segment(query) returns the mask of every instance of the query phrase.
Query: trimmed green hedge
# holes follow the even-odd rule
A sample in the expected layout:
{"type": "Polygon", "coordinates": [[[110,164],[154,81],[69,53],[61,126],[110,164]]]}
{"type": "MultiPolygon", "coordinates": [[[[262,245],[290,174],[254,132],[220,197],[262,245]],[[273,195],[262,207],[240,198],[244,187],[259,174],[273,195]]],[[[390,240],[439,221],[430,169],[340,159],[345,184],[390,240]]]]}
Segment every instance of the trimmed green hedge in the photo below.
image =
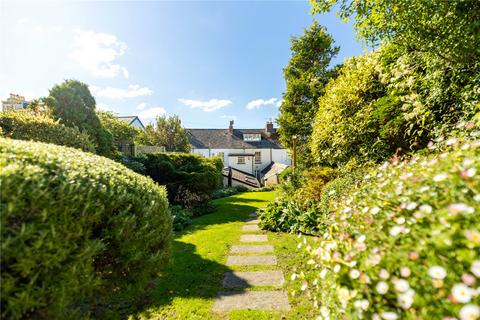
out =
{"type": "Polygon", "coordinates": [[[28,140],[50,143],[72,147],[95,153],[95,146],[90,137],[86,132],[82,132],[77,128],[71,127],[67,127],[47,116],[41,115],[34,115],[25,111],[11,111],[0,113],[0,127],[2,130],[2,135],[13,139],[28,140]]]}
{"type": "Polygon", "coordinates": [[[203,158],[197,155],[180,153],[158,153],[149,155],[143,160],[146,168],[146,174],[159,184],[166,185],[168,191],[170,202],[191,208],[207,202],[211,199],[213,191],[217,189],[221,184],[223,163],[220,158],[203,158]]]}
{"type": "Polygon", "coordinates": [[[1,204],[1,292],[2,318],[17,319],[23,318],[72,319],[87,317],[93,308],[98,312],[98,306],[109,302],[109,297],[121,292],[140,293],[149,279],[158,274],[159,269],[168,261],[172,226],[165,189],[146,177],[140,175],[109,159],[70,148],[40,143],[0,138],[0,158],[1,204]]]}

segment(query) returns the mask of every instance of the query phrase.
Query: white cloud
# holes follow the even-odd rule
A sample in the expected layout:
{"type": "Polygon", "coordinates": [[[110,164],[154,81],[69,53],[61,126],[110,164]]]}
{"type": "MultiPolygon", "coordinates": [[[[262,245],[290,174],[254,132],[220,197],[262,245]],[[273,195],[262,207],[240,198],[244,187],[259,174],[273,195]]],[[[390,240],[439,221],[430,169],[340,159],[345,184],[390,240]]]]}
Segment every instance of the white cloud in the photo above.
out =
{"type": "Polygon", "coordinates": [[[138,114],[139,117],[143,119],[154,119],[158,116],[166,114],[166,110],[164,108],[160,107],[151,107],[153,108],[146,109],[142,111],[138,114]]]}
{"type": "Polygon", "coordinates": [[[211,112],[228,106],[232,104],[232,100],[220,99],[211,99],[207,101],[195,100],[185,99],[182,98],[178,99],[179,102],[192,108],[193,109],[200,109],[206,112],[211,112]]]}
{"type": "Polygon", "coordinates": [[[279,99],[276,103],[276,106],[279,107],[282,105],[283,101],[283,99],[279,99]]]}
{"type": "Polygon", "coordinates": [[[144,103],[141,103],[136,106],[136,110],[144,110],[147,104],[143,102],[144,103]]]}
{"type": "Polygon", "coordinates": [[[90,89],[93,94],[98,97],[102,97],[114,99],[118,99],[131,98],[150,95],[154,92],[147,87],[141,87],[138,85],[129,85],[126,89],[110,87],[104,87],[104,88],[96,86],[90,86],[90,89]]]}
{"type": "Polygon", "coordinates": [[[247,105],[246,108],[250,110],[256,109],[262,107],[260,106],[269,105],[276,105],[277,102],[278,104],[278,99],[276,98],[271,98],[267,100],[262,99],[258,99],[250,101],[247,105]]]}
{"type": "Polygon", "coordinates": [[[108,78],[115,77],[121,73],[127,79],[129,75],[127,68],[115,63],[115,60],[123,55],[127,49],[126,43],[119,41],[115,35],[105,33],[75,29],[74,44],[74,50],[70,55],[71,58],[76,61],[93,75],[99,77],[104,77],[108,78]]]}
{"type": "Polygon", "coordinates": [[[237,120],[237,116],[231,115],[221,115],[220,118],[224,119],[235,120],[235,121],[237,120]]]}

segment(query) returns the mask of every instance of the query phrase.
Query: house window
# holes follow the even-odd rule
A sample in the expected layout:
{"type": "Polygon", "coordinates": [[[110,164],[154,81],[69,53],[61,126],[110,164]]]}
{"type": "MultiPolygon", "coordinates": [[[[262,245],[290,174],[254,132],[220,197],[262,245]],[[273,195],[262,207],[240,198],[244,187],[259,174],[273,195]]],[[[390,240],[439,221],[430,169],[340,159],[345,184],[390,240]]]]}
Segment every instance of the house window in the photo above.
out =
{"type": "Polygon", "coordinates": [[[259,134],[243,134],[244,141],[261,141],[261,135],[259,134]]]}
{"type": "Polygon", "coordinates": [[[261,152],[255,152],[255,163],[258,164],[262,163],[261,158],[261,152]]]}
{"type": "Polygon", "coordinates": [[[245,157],[243,156],[238,156],[237,160],[237,164],[245,164],[245,157]]]}

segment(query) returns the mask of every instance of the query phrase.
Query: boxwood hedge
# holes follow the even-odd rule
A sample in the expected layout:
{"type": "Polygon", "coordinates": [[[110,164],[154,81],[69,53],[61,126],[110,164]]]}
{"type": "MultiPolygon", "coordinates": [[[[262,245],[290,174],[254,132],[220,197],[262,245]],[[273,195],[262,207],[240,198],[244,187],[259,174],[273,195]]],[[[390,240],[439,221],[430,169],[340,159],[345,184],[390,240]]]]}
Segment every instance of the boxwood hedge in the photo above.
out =
{"type": "Polygon", "coordinates": [[[98,310],[98,306],[109,301],[107,296],[120,292],[140,292],[147,282],[167,262],[172,228],[165,188],[111,160],[75,149],[48,144],[0,138],[1,227],[1,314],[2,318],[16,319],[23,318],[74,319],[91,316],[92,309],[98,310]]]}
{"type": "Polygon", "coordinates": [[[75,127],[67,127],[51,118],[44,115],[34,115],[26,111],[9,111],[0,113],[0,128],[2,128],[2,135],[10,138],[24,140],[30,140],[55,144],[78,148],[90,152],[95,152],[95,145],[89,135],[75,127]]]}

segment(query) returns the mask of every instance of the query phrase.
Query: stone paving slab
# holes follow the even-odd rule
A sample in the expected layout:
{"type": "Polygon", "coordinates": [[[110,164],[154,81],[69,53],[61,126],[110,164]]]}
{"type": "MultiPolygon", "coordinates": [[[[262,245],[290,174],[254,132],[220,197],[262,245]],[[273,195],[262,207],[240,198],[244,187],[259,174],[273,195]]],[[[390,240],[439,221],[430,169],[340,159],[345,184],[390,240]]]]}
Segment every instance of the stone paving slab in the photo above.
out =
{"type": "Polygon", "coordinates": [[[272,245],[235,245],[231,247],[230,253],[236,254],[241,253],[260,253],[273,252],[273,249],[274,250],[272,245]]]}
{"type": "Polygon", "coordinates": [[[227,258],[227,262],[226,264],[230,266],[235,265],[243,266],[262,265],[276,265],[277,263],[276,257],[272,255],[263,255],[261,256],[228,256],[227,258]]]}
{"type": "Polygon", "coordinates": [[[245,235],[241,235],[240,240],[240,242],[267,242],[268,240],[267,235],[262,235],[249,234],[245,235]]]}
{"type": "Polygon", "coordinates": [[[247,220],[246,219],[246,224],[257,224],[261,221],[260,220],[255,218],[251,218],[247,220]]]}
{"type": "Polygon", "coordinates": [[[284,282],[284,277],[282,271],[258,271],[256,272],[227,272],[224,277],[223,284],[223,288],[243,288],[255,286],[281,286],[284,282]]]}
{"type": "Polygon", "coordinates": [[[286,292],[282,291],[241,291],[239,292],[219,292],[216,300],[213,306],[213,311],[217,311],[244,310],[248,309],[257,310],[290,310],[290,306],[288,302],[288,298],[286,292]]]}
{"type": "Polygon", "coordinates": [[[245,225],[242,227],[242,231],[259,231],[261,230],[258,225],[245,225]]]}

